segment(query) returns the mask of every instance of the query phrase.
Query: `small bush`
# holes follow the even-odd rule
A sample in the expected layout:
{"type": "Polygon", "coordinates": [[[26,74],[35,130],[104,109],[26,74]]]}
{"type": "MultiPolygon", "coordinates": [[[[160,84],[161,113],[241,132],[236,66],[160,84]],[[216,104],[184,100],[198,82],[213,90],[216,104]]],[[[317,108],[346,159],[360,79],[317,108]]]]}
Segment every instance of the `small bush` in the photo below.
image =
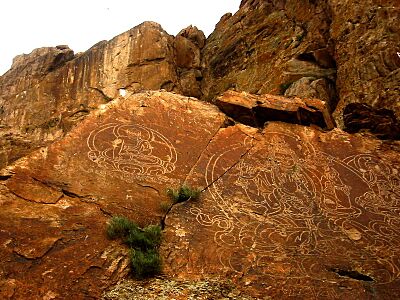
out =
{"type": "Polygon", "coordinates": [[[166,194],[170,197],[174,204],[184,202],[190,199],[197,200],[200,196],[201,190],[197,188],[193,188],[189,186],[186,185],[182,185],[179,189],[176,190],[172,189],[168,189],[166,194]]]}
{"type": "Polygon", "coordinates": [[[107,236],[111,239],[121,238],[126,245],[130,247],[130,254],[132,270],[135,277],[140,278],[151,276],[157,274],[161,271],[161,259],[158,253],[158,247],[160,246],[162,238],[162,231],[160,226],[156,225],[150,225],[142,229],[134,223],[125,217],[113,217],[107,226],[107,236]]]}
{"type": "Polygon", "coordinates": [[[160,273],[162,264],[161,259],[157,251],[153,249],[147,251],[143,251],[136,249],[131,249],[130,251],[131,267],[135,277],[140,278],[150,277],[160,273]]]}
{"type": "Polygon", "coordinates": [[[164,201],[160,203],[160,208],[163,212],[167,213],[165,212],[168,212],[171,207],[172,206],[170,202],[164,201]]]}
{"type": "Polygon", "coordinates": [[[134,231],[138,229],[138,226],[128,219],[124,217],[116,216],[111,219],[111,220],[107,227],[107,236],[111,239],[123,238],[130,234],[129,233],[134,231]]]}
{"type": "Polygon", "coordinates": [[[161,230],[160,226],[155,225],[151,225],[143,229],[137,228],[137,230],[130,231],[128,235],[124,237],[124,243],[133,248],[138,249],[145,251],[150,250],[148,249],[153,249],[159,246],[161,242],[161,230]]]}

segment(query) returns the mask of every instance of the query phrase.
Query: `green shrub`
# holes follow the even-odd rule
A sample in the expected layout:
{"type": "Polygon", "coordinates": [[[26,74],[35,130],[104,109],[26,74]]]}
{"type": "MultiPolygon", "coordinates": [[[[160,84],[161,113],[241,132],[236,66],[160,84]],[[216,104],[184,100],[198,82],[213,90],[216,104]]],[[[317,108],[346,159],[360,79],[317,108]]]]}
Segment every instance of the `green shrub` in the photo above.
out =
{"type": "Polygon", "coordinates": [[[155,225],[151,225],[143,229],[137,228],[137,230],[132,230],[128,235],[124,237],[124,243],[129,246],[129,247],[146,251],[150,249],[153,249],[159,246],[161,242],[161,230],[160,226],[155,225]]]}
{"type": "Polygon", "coordinates": [[[131,266],[134,276],[138,278],[144,278],[153,276],[161,272],[161,268],[162,262],[160,257],[157,251],[153,249],[147,251],[143,251],[136,249],[131,249],[130,252],[131,266]]]}
{"type": "Polygon", "coordinates": [[[200,196],[201,190],[197,188],[193,188],[189,186],[185,185],[182,185],[179,189],[175,190],[176,189],[168,189],[166,194],[170,197],[174,204],[184,202],[190,199],[197,200],[200,196]]]}
{"type": "Polygon", "coordinates": [[[160,246],[162,238],[162,231],[160,225],[150,225],[142,229],[133,222],[126,218],[117,216],[112,218],[107,226],[107,236],[111,239],[121,238],[126,245],[130,247],[130,255],[132,270],[135,277],[142,278],[158,274],[161,270],[161,259],[158,253],[158,247],[160,246]]]}
{"type": "Polygon", "coordinates": [[[163,212],[167,213],[165,212],[168,212],[171,207],[172,206],[170,202],[164,201],[160,203],[160,208],[163,212]]]}
{"type": "Polygon", "coordinates": [[[138,229],[138,226],[128,219],[124,217],[116,216],[112,218],[107,227],[107,235],[110,239],[125,238],[129,233],[134,231],[138,229]]]}

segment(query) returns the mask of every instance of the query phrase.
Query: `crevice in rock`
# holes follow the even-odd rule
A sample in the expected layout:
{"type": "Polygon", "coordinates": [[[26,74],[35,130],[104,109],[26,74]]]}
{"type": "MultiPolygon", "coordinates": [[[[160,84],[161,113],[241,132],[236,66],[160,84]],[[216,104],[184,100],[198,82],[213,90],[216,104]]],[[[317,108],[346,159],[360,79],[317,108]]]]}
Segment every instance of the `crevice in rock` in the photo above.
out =
{"type": "Polygon", "coordinates": [[[214,133],[212,137],[211,137],[206,145],[202,150],[198,156],[195,162],[190,170],[186,176],[184,182],[186,182],[190,175],[191,176],[193,172],[193,171],[197,165],[203,154],[207,149],[208,147],[215,137],[220,131],[222,127],[222,124],[214,133]]]}
{"type": "Polygon", "coordinates": [[[238,164],[242,161],[245,156],[253,149],[255,145],[253,143],[252,146],[248,149],[242,154],[241,155],[237,161],[228,168],[220,175],[207,186],[200,192],[204,192],[206,190],[226,174],[238,164]]]}
{"type": "Polygon", "coordinates": [[[96,87],[90,87],[88,88],[96,91],[100,93],[105,101],[108,102],[112,101],[114,99],[108,96],[100,89],[96,87]]]}
{"type": "Polygon", "coordinates": [[[357,280],[362,281],[371,282],[375,280],[371,277],[354,270],[347,270],[339,268],[330,268],[329,271],[338,274],[339,276],[346,277],[357,280]]]}
{"type": "Polygon", "coordinates": [[[0,181],[5,181],[11,178],[13,175],[0,175],[0,181]]]}
{"type": "Polygon", "coordinates": [[[49,202],[37,201],[24,197],[16,193],[10,189],[7,190],[11,193],[11,194],[15,196],[19,199],[21,199],[25,201],[37,204],[44,205],[53,205],[58,203],[63,197],[63,195],[60,196],[57,200],[53,202],[54,201],[49,202]]]}
{"type": "Polygon", "coordinates": [[[61,189],[61,192],[65,195],[72,198],[78,198],[80,199],[85,198],[87,197],[83,196],[77,194],[64,189],[61,189]]]}
{"type": "Polygon", "coordinates": [[[139,183],[137,183],[137,185],[144,188],[148,188],[153,190],[156,191],[159,196],[160,196],[160,194],[159,190],[158,190],[152,186],[139,183]]]}

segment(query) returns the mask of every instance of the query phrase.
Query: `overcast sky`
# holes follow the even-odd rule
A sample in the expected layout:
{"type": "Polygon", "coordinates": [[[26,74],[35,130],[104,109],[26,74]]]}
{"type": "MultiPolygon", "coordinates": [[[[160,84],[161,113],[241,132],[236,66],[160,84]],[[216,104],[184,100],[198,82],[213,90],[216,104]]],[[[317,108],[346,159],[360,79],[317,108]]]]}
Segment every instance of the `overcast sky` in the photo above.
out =
{"type": "Polygon", "coordinates": [[[13,57],[19,54],[30,53],[33,49],[46,46],[67,45],[76,52],[85,51],[100,40],[109,40],[113,37],[145,21],[154,21],[161,24],[164,29],[170,34],[176,35],[180,30],[190,25],[194,25],[205,32],[207,37],[213,30],[215,25],[223,14],[227,12],[235,13],[239,8],[240,0],[132,0],[69,0],[65,1],[49,0],[5,0],[0,2],[0,75],[4,73],[10,68],[13,57]]]}

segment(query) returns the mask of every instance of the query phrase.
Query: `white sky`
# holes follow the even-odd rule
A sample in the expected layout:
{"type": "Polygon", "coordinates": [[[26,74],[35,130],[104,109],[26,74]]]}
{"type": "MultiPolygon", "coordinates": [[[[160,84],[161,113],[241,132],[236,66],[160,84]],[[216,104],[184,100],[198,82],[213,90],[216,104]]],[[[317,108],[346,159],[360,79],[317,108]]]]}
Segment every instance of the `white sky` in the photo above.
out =
{"type": "Polygon", "coordinates": [[[11,67],[12,60],[17,54],[29,53],[36,48],[48,46],[67,45],[77,53],[88,49],[96,43],[102,40],[109,40],[115,36],[128,30],[144,21],[154,21],[160,24],[170,34],[175,35],[182,29],[190,25],[198,26],[208,36],[212,31],[222,15],[228,12],[235,13],[239,8],[240,0],[123,0],[68,0],[64,1],[50,0],[0,0],[0,75],[4,73],[11,67]]]}

